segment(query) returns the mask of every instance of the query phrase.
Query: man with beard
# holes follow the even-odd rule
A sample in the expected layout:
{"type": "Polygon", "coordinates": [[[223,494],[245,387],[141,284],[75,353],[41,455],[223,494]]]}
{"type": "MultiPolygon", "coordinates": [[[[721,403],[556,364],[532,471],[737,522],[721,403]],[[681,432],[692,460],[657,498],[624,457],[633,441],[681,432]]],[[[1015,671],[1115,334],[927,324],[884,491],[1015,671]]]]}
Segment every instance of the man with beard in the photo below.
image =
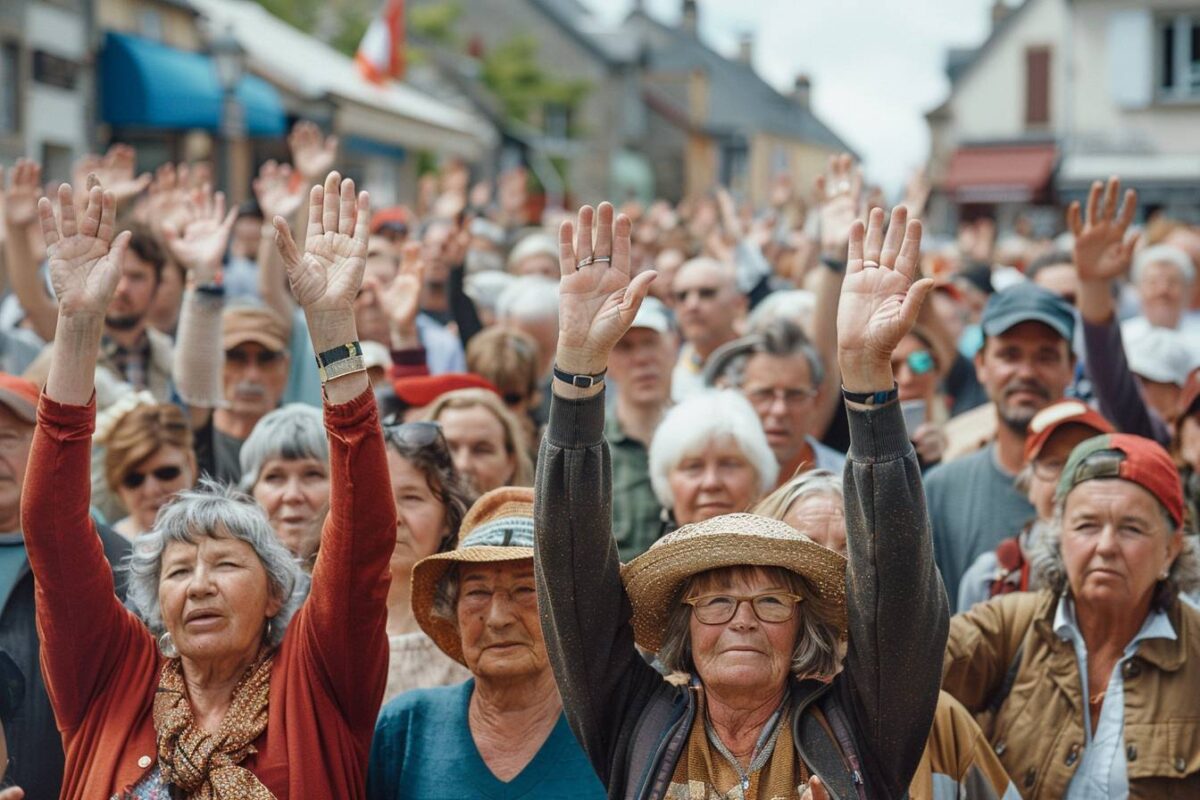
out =
{"type": "Polygon", "coordinates": [[[975,357],[976,373],[990,400],[995,404],[998,420],[995,440],[978,451],[932,469],[924,480],[933,534],[935,555],[949,598],[957,598],[962,575],[979,555],[996,547],[1000,541],[1017,533],[1034,511],[1027,498],[1014,487],[1014,478],[1024,465],[1024,445],[1029,422],[1038,411],[1061,398],[1073,379],[1074,361],[1071,346],[1075,321],[1071,306],[1047,290],[1026,281],[991,296],[980,320],[985,342],[975,357]]]}

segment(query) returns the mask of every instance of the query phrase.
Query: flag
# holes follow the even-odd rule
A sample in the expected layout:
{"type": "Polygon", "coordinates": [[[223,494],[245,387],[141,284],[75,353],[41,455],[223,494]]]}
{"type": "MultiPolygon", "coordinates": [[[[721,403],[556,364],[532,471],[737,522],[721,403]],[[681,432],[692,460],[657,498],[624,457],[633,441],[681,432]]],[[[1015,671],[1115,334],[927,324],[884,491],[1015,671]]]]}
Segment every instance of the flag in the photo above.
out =
{"type": "Polygon", "coordinates": [[[390,80],[403,78],[405,70],[405,28],[403,0],[384,0],[384,4],[369,26],[358,48],[355,59],[360,71],[367,80],[376,83],[383,83],[390,80]]]}

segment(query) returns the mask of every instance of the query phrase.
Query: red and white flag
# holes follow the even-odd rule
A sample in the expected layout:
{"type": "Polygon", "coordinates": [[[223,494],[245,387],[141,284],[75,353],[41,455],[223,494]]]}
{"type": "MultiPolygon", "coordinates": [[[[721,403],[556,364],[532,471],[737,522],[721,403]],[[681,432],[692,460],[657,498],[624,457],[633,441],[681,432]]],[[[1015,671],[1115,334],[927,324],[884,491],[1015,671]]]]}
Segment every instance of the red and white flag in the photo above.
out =
{"type": "Polygon", "coordinates": [[[358,48],[355,59],[360,71],[367,80],[376,83],[383,83],[390,80],[403,78],[405,70],[405,37],[404,0],[384,0],[384,4],[369,26],[358,48]]]}

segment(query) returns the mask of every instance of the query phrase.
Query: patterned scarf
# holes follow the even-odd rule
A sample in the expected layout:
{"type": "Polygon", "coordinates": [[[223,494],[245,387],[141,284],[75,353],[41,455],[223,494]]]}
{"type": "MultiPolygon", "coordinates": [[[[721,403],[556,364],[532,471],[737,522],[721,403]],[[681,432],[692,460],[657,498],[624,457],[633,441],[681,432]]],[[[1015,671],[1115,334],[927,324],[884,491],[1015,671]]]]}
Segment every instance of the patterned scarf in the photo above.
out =
{"type": "Polygon", "coordinates": [[[270,673],[272,660],[270,650],[263,647],[254,663],[235,687],[231,704],[216,735],[196,727],[192,708],[187,696],[180,658],[170,659],[164,663],[153,707],[159,761],[164,781],[183,792],[187,800],[276,800],[275,796],[249,770],[237,765],[257,750],[251,745],[267,726],[270,673]]]}
{"type": "Polygon", "coordinates": [[[666,794],[666,800],[797,800],[809,778],[809,772],[795,753],[790,711],[782,715],[772,750],[764,765],[750,774],[748,786],[744,786],[738,772],[725,756],[716,748],[707,733],[707,721],[703,689],[694,683],[690,689],[697,692],[697,710],[685,750],[677,764],[666,794]]]}

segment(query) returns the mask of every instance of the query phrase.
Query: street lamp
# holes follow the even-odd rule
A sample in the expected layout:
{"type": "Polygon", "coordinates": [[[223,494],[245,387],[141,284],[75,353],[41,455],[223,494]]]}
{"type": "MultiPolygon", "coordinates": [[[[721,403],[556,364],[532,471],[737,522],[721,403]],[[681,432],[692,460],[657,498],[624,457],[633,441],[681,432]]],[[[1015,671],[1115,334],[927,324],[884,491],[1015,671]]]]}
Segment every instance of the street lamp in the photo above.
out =
{"type": "Polygon", "coordinates": [[[245,71],[245,53],[234,35],[231,27],[226,25],[215,33],[211,41],[211,52],[222,94],[221,137],[225,168],[227,194],[236,201],[240,198],[244,188],[241,183],[243,172],[239,167],[241,145],[246,135],[244,113],[235,93],[245,71]]]}

